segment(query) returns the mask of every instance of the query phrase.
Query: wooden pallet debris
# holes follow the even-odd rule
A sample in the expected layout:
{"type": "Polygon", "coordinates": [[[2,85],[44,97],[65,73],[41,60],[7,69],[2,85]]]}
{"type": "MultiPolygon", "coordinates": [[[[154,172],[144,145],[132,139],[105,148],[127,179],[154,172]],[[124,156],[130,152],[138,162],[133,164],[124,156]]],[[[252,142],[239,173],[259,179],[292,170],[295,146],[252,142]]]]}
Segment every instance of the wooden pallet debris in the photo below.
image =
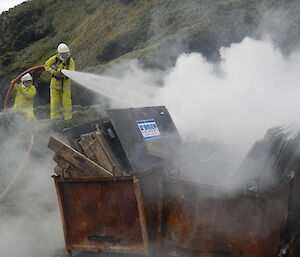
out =
{"type": "Polygon", "coordinates": [[[87,134],[81,136],[81,139],[77,142],[80,146],[84,153],[88,158],[115,175],[122,175],[121,169],[121,165],[120,165],[111,148],[104,137],[104,135],[99,131],[95,131],[95,132],[87,134]]]}
{"type": "Polygon", "coordinates": [[[66,144],[60,140],[54,137],[50,137],[48,147],[56,153],[54,159],[58,164],[54,171],[58,175],[66,177],[76,177],[97,176],[114,176],[111,172],[96,163],[77,151],[66,144]]]}

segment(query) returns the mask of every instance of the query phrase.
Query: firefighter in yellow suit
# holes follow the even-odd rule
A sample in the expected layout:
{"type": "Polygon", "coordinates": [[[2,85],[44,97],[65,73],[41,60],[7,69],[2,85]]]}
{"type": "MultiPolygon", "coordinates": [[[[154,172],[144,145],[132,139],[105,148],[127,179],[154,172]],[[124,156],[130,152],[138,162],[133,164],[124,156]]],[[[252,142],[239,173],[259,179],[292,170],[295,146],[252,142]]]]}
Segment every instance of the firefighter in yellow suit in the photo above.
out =
{"type": "Polygon", "coordinates": [[[27,119],[28,120],[35,120],[36,118],[33,112],[33,104],[34,98],[36,94],[36,89],[32,82],[33,81],[32,76],[28,73],[21,78],[21,82],[17,84],[15,84],[14,88],[14,92],[16,95],[13,107],[14,110],[23,113],[27,119]]]}
{"type": "Polygon", "coordinates": [[[61,70],[75,70],[75,64],[74,59],[70,57],[70,53],[69,48],[66,44],[62,43],[57,47],[57,54],[48,59],[44,65],[46,71],[50,72],[52,77],[50,84],[50,119],[59,119],[64,118],[64,120],[68,120],[72,119],[72,108],[71,85],[71,80],[62,73],[61,70]]]}

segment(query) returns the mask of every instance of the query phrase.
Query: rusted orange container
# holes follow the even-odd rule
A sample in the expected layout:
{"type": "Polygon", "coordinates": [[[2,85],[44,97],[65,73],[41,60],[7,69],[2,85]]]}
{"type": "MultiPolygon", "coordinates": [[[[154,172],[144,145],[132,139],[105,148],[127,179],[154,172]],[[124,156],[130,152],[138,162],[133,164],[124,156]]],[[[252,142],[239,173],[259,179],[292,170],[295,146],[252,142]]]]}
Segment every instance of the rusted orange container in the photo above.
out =
{"type": "Polygon", "coordinates": [[[277,191],[269,194],[263,194],[236,192],[219,186],[188,182],[173,179],[164,182],[163,188],[164,193],[163,232],[164,244],[162,248],[167,256],[168,251],[173,253],[177,251],[179,255],[186,250],[207,253],[218,253],[222,256],[265,257],[273,256],[280,249],[282,236],[286,226],[288,214],[288,186],[285,186],[277,191]]]}
{"type": "Polygon", "coordinates": [[[158,175],[154,173],[140,178],[132,176],[117,177],[69,178],[54,177],[62,216],[67,251],[77,250],[102,252],[166,256],[174,255],[185,256],[192,252],[227,254],[233,256],[258,257],[269,257],[275,254],[280,248],[280,244],[287,220],[288,210],[288,186],[270,194],[261,194],[237,192],[217,186],[172,179],[163,179],[158,175]]]}
{"type": "MultiPolygon", "coordinates": [[[[151,250],[150,242],[155,242],[157,235],[158,213],[161,214],[158,207],[158,203],[163,203],[159,199],[161,191],[159,187],[160,180],[159,176],[146,176],[143,178],[138,178],[133,176],[111,177],[75,178],[65,178],[54,176],[59,203],[63,224],[66,248],[72,256],[72,250],[92,251],[99,252],[135,254],[149,255],[151,250]]],[[[152,252],[156,250],[152,247],[152,252]]]]}

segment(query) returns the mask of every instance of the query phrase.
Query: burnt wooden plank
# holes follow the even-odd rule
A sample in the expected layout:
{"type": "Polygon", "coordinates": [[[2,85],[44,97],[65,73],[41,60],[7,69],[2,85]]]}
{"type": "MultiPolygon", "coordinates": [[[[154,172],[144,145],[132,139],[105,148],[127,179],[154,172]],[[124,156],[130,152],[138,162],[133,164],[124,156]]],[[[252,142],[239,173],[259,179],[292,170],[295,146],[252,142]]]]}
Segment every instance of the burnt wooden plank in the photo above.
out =
{"type": "Polygon", "coordinates": [[[68,162],[58,154],[54,154],[56,155],[52,158],[58,163],[54,169],[54,173],[59,176],[61,176],[65,178],[72,177],[79,177],[88,175],[84,173],[84,172],[77,169],[68,162]]]}
{"type": "Polygon", "coordinates": [[[62,158],[57,154],[55,154],[53,158],[53,159],[57,164],[54,169],[54,173],[59,176],[63,176],[63,170],[67,168],[69,166],[67,166],[63,163],[61,162],[62,158]]]}
{"type": "Polygon", "coordinates": [[[122,175],[122,170],[121,166],[116,157],[111,147],[108,143],[104,137],[104,135],[99,131],[95,131],[94,136],[103,150],[103,154],[104,154],[107,160],[107,161],[111,167],[111,168],[115,175],[122,175]]]}
{"type": "Polygon", "coordinates": [[[83,151],[86,156],[87,157],[96,163],[102,166],[106,169],[107,169],[107,167],[101,164],[98,159],[95,153],[95,151],[93,151],[92,146],[93,145],[95,140],[93,139],[91,134],[85,134],[87,135],[82,135],[80,140],[78,142],[83,151]]]}
{"type": "Polygon", "coordinates": [[[103,135],[100,131],[96,131],[88,134],[82,135],[81,134],[81,138],[78,142],[78,143],[83,151],[84,155],[85,155],[90,159],[105,169],[111,172],[115,175],[122,175],[122,170],[110,146],[106,141],[106,140],[103,135]]]}
{"type": "Polygon", "coordinates": [[[113,171],[114,165],[108,153],[107,152],[107,148],[109,148],[109,147],[104,145],[102,138],[102,134],[98,133],[98,135],[95,134],[97,133],[93,133],[94,138],[95,136],[94,145],[91,147],[95,147],[94,149],[96,150],[95,153],[99,162],[103,163],[104,167],[106,167],[110,170],[113,171]]]}
{"type": "Polygon", "coordinates": [[[54,173],[59,176],[61,176],[65,178],[80,177],[89,176],[90,174],[90,173],[84,170],[82,170],[78,169],[70,164],[71,163],[67,161],[61,156],[57,152],[53,158],[57,163],[57,165],[54,169],[54,173]]]}
{"type": "Polygon", "coordinates": [[[58,139],[52,136],[51,135],[48,145],[48,147],[67,161],[69,162],[75,167],[91,176],[113,176],[113,174],[89,159],[85,156],[75,150],[58,139]]]}

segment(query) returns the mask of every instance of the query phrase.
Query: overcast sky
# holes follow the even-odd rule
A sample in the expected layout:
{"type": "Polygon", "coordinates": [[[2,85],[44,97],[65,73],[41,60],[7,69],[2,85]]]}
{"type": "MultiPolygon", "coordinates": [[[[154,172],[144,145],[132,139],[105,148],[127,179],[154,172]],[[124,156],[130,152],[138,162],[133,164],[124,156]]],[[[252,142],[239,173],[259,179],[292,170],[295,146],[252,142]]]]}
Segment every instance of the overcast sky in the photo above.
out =
{"type": "Polygon", "coordinates": [[[9,9],[10,8],[15,6],[16,5],[26,1],[27,0],[0,0],[0,13],[9,9]]]}

